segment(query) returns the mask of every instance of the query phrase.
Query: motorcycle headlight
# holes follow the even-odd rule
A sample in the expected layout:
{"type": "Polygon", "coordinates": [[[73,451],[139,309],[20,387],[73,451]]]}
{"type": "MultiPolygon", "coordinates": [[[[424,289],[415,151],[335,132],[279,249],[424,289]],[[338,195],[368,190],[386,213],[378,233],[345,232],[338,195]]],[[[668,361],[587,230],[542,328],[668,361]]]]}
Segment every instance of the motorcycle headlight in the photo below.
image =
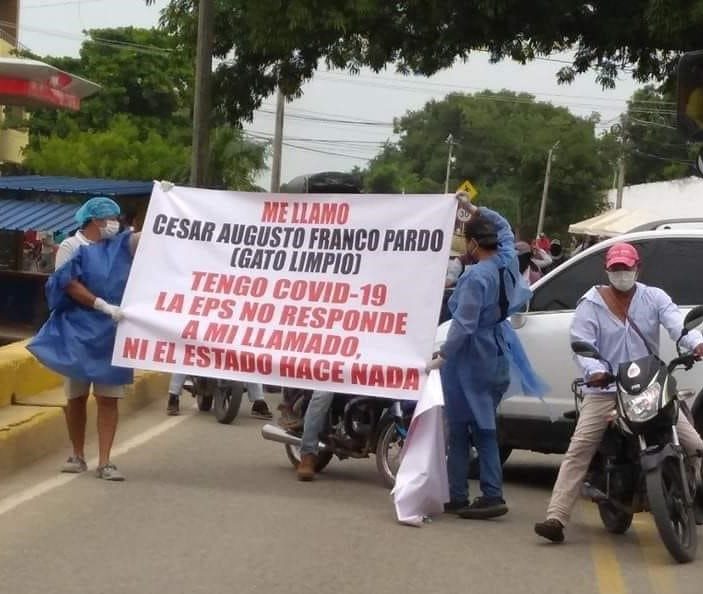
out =
{"type": "Polygon", "coordinates": [[[655,416],[658,412],[658,408],[661,391],[661,386],[659,382],[655,382],[638,395],[623,394],[622,398],[624,410],[627,416],[631,421],[638,422],[646,422],[655,416]]]}

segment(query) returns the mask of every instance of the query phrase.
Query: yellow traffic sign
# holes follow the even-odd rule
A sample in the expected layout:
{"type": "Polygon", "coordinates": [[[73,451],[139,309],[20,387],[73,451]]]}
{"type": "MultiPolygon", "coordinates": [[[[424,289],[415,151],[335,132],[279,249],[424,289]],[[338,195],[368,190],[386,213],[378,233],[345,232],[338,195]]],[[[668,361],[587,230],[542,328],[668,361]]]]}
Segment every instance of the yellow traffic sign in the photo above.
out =
{"type": "Polygon", "coordinates": [[[466,192],[472,200],[478,195],[478,190],[472,185],[470,181],[466,180],[458,187],[457,192],[466,192]]]}

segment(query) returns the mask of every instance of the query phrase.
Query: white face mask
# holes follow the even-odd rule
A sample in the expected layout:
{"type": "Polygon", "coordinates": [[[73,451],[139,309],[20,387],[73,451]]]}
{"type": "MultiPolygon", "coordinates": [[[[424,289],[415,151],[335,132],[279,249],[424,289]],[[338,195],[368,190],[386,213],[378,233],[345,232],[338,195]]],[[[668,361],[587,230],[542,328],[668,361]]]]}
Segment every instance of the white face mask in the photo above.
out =
{"type": "Polygon", "coordinates": [[[118,221],[108,220],[105,226],[100,228],[100,234],[102,239],[106,239],[111,238],[118,234],[119,232],[120,225],[118,221]]]}
{"type": "Polygon", "coordinates": [[[637,271],[633,270],[626,270],[622,271],[607,271],[609,281],[613,288],[622,292],[629,292],[635,285],[637,275],[637,271]]]}

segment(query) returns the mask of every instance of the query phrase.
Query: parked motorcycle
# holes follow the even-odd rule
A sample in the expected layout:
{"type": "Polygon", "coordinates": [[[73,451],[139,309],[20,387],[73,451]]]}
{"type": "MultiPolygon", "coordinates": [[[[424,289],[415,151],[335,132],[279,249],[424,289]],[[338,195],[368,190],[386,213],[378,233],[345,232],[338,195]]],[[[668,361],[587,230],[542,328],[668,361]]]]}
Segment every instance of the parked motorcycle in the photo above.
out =
{"type": "Polygon", "coordinates": [[[231,424],[238,414],[244,391],[244,384],[237,381],[191,376],[186,381],[183,389],[195,397],[199,411],[208,412],[214,407],[215,420],[223,424],[231,424]]]}
{"type": "MultiPolygon", "coordinates": [[[[678,391],[673,371],[678,368],[689,370],[696,363],[693,354],[682,354],[680,343],[687,333],[703,323],[703,306],[691,310],[685,318],[684,329],[676,345],[678,355],[668,365],[654,355],[621,364],[615,374],[610,366],[592,346],[584,342],[572,342],[572,349],[577,355],[602,361],[608,365],[609,372],[607,381],[616,385],[616,409],[613,414],[613,420],[592,463],[584,489],[585,494],[598,504],[601,519],[608,532],[624,534],[632,524],[633,514],[645,511],[651,511],[662,540],[673,558],[681,564],[695,559],[697,548],[697,532],[694,507],[701,504],[700,477],[696,477],[693,464],[680,444],[676,428],[678,415],[689,413],[682,401],[688,393],[678,391]]],[[[585,380],[579,379],[573,383],[577,417],[585,380]]]]}
{"type": "MultiPolygon", "coordinates": [[[[408,430],[415,403],[406,404],[388,399],[366,397],[337,393],[330,408],[325,429],[321,432],[316,472],[321,472],[336,455],[339,460],[350,458],[366,458],[375,453],[377,469],[388,489],[393,487],[400,462],[400,455],[408,430]]],[[[302,423],[312,391],[286,388],[283,393],[284,400],[291,407],[294,421],[288,429],[268,423],[261,429],[264,439],[285,444],[285,451],[292,465],[297,468],[300,461],[300,449],[302,434],[302,423]]]]}

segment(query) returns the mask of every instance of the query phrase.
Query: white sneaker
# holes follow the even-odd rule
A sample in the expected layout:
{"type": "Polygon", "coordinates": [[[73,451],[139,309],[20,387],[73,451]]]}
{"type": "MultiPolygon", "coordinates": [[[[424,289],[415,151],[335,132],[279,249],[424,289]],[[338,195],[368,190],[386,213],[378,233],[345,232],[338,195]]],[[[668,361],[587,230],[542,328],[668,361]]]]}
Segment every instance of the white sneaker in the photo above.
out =
{"type": "Polygon", "coordinates": [[[121,474],[115,465],[111,463],[106,464],[98,467],[96,472],[97,479],[98,478],[110,481],[123,481],[126,479],[122,473],[121,474]]]}
{"type": "Polygon", "coordinates": [[[66,473],[77,474],[87,471],[87,466],[86,462],[82,458],[75,456],[70,456],[66,461],[63,466],[61,470],[62,473],[66,473]]]}

